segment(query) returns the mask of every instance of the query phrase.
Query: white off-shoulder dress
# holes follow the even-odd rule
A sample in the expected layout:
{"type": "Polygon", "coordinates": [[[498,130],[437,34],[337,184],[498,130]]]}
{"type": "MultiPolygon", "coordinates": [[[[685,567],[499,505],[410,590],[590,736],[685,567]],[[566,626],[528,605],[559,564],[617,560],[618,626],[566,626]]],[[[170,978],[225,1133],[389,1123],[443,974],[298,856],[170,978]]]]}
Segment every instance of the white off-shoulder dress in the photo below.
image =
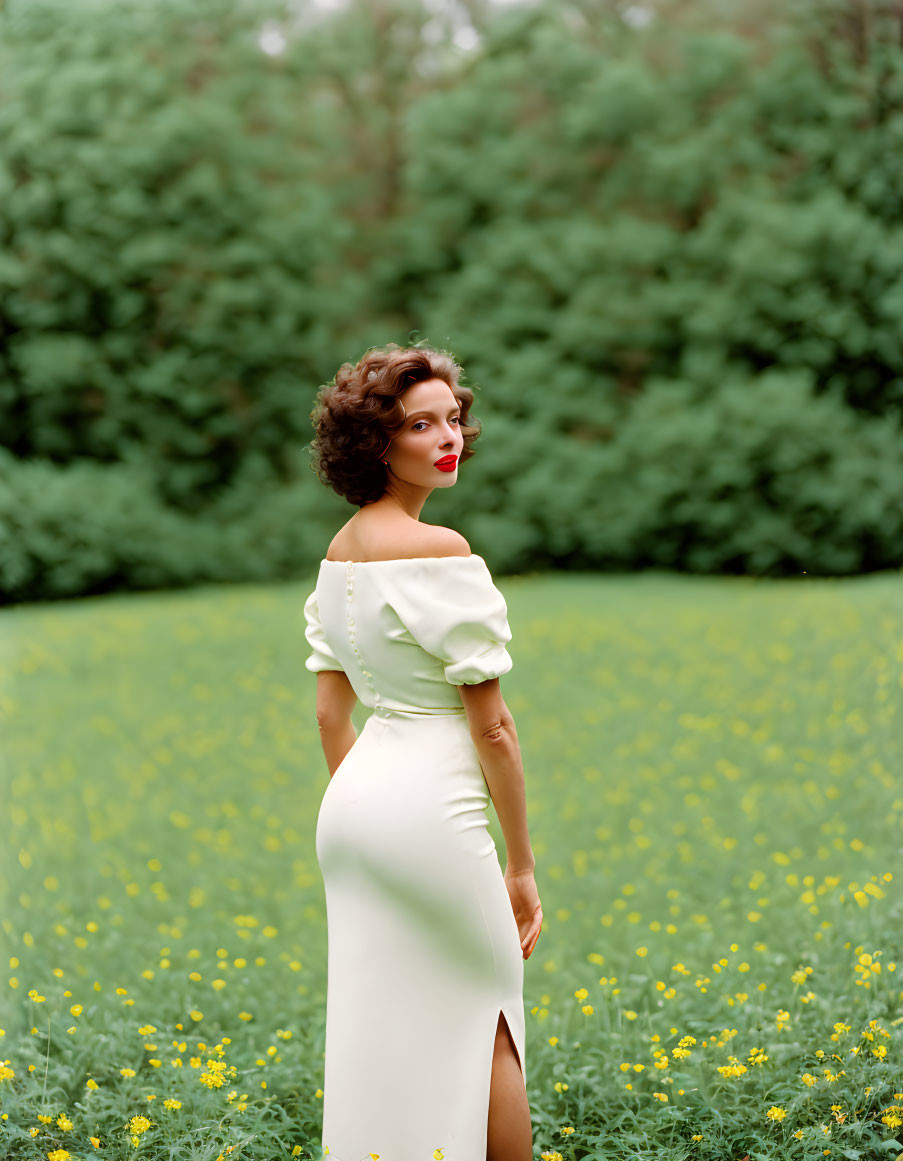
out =
{"type": "Polygon", "coordinates": [[[519,934],[486,813],[490,797],[457,687],[499,676],[512,669],[507,605],[482,556],[421,557],[357,562],[322,560],[315,588],[305,603],[306,638],[313,651],[304,664],[309,671],[344,670],[361,702],[374,710],[325,790],[316,825],[316,851],[325,888],[328,934],[326,1032],[322,1144],[331,1161],[361,1161],[372,1153],[385,1161],[482,1161],[486,1156],[489,1095],[494,1040],[501,1012],[510,1030],[525,1082],[524,966],[519,934]]]}

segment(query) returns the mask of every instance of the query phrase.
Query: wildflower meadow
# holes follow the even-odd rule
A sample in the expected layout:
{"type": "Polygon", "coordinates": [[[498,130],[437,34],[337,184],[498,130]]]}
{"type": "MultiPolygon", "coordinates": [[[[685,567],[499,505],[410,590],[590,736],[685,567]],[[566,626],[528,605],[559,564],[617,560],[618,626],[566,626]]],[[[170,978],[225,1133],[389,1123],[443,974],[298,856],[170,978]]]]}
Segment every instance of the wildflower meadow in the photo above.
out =
{"type": "MultiPolygon", "coordinates": [[[[526,969],[527,1069],[536,1158],[542,1161],[897,1159],[903,1152],[903,1018],[900,836],[903,817],[903,599],[900,576],[888,573],[839,580],[688,577],[654,573],[497,577],[508,602],[515,667],[501,684],[519,733],[545,924],[526,969]]],[[[318,805],[328,780],[314,719],[315,678],[305,670],[302,602],[313,580],[112,596],[5,609],[0,616],[4,855],[3,954],[8,969],[0,1012],[0,1155],[10,1161],[320,1159],[327,929],[314,841],[318,805]]],[[[491,812],[491,829],[503,858],[500,828],[491,812]]]]}

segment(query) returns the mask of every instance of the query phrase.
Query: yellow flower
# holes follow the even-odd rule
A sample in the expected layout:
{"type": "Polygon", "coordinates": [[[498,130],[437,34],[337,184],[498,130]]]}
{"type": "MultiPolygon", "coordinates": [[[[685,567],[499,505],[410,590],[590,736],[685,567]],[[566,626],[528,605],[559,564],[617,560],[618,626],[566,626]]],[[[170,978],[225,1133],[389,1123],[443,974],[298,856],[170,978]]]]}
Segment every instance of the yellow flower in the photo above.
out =
{"type": "Polygon", "coordinates": [[[165,1108],[172,1110],[181,1108],[181,1101],[174,1098],[166,1098],[163,1103],[165,1108]]]}
{"type": "Polygon", "coordinates": [[[69,1161],[70,1155],[68,1151],[64,1149],[56,1149],[47,1154],[48,1161],[69,1161]]]}
{"type": "Polygon", "coordinates": [[[59,1128],[63,1131],[70,1131],[73,1127],[73,1122],[64,1114],[60,1114],[56,1123],[59,1128]]]}
{"type": "Polygon", "coordinates": [[[772,1106],[767,1112],[766,1116],[770,1119],[775,1121],[779,1121],[785,1118],[787,1114],[785,1110],[778,1106],[772,1106]]]}
{"type": "Polygon", "coordinates": [[[119,1069],[121,1076],[128,1078],[136,1076],[136,1071],[128,1067],[119,1069]]]}
{"type": "Polygon", "coordinates": [[[129,1119],[129,1127],[131,1132],[137,1135],[146,1131],[152,1124],[151,1120],[145,1116],[141,1115],[136,1115],[129,1119]]]}

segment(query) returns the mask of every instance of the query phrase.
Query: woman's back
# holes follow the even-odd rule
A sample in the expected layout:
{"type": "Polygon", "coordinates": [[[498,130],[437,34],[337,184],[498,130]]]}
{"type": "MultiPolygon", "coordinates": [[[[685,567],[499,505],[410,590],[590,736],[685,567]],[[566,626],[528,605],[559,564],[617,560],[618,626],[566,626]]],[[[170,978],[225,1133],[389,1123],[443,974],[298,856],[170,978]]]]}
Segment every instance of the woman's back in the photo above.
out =
{"type": "Polygon", "coordinates": [[[511,638],[505,598],[494,584],[485,560],[475,553],[468,556],[417,556],[369,560],[321,560],[316,586],[305,601],[306,637],[313,651],[304,664],[309,671],[343,669],[361,703],[376,710],[465,713],[455,686],[478,683],[508,672],[514,665],[506,647],[511,638]]]}

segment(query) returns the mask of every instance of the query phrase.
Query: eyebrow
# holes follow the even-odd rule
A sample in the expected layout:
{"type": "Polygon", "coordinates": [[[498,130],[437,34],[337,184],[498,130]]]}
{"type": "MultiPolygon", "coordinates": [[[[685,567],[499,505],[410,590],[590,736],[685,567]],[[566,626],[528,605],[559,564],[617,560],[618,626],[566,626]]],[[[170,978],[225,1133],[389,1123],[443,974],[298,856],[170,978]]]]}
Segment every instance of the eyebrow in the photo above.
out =
{"type": "MultiPolygon", "coordinates": [[[[416,412],[406,418],[413,419],[419,416],[426,415],[434,417],[439,413],[427,410],[421,410],[423,411],[416,412]]],[[[459,404],[449,409],[449,414],[454,411],[460,411],[461,409],[459,404]]]]}

